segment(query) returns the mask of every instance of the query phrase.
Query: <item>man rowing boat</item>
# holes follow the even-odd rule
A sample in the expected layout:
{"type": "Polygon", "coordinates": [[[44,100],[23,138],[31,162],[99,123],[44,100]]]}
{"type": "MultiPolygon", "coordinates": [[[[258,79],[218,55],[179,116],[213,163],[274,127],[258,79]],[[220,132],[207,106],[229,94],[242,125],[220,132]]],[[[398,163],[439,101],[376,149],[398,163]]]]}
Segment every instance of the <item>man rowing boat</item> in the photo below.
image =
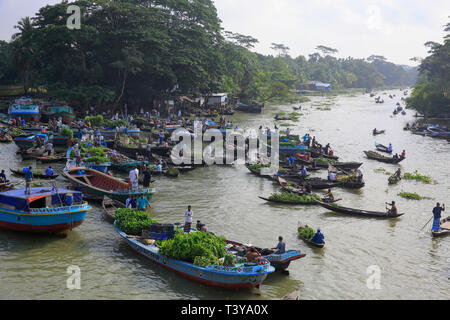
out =
{"type": "Polygon", "coordinates": [[[390,208],[392,209],[387,210],[387,215],[394,215],[394,216],[398,215],[398,210],[396,206],[395,201],[391,201],[393,202],[391,204],[387,203],[386,204],[392,207],[390,208]]]}

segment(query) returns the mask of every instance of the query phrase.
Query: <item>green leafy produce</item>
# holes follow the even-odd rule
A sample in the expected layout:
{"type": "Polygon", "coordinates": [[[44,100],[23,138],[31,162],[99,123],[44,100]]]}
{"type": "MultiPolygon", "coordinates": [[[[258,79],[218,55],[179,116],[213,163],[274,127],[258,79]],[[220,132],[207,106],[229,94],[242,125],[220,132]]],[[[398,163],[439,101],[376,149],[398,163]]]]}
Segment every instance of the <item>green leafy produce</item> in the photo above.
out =
{"type": "Polygon", "coordinates": [[[84,118],[84,122],[87,123],[89,122],[91,125],[91,127],[98,127],[102,125],[103,123],[103,117],[102,115],[98,115],[96,116],[88,116],[84,118]]]}
{"type": "Polygon", "coordinates": [[[225,257],[226,252],[225,248],[226,244],[225,238],[216,236],[206,232],[192,232],[188,234],[183,232],[177,232],[173,239],[166,240],[159,243],[160,252],[163,256],[196,264],[197,265],[203,267],[210,265],[219,264],[218,259],[225,257]]]}
{"type": "Polygon", "coordinates": [[[278,193],[272,194],[269,198],[269,200],[281,201],[284,202],[305,203],[310,203],[315,201],[319,201],[322,199],[317,195],[299,195],[295,193],[285,192],[281,192],[283,193],[278,193]]]}
{"type": "Polygon", "coordinates": [[[358,175],[356,174],[349,174],[351,175],[344,176],[340,176],[335,179],[339,182],[357,182],[358,180],[358,175]]]}
{"type": "Polygon", "coordinates": [[[392,185],[397,183],[401,180],[397,175],[393,175],[389,177],[388,180],[389,184],[392,185]]]}
{"type": "Polygon", "coordinates": [[[61,134],[62,136],[69,137],[71,139],[73,139],[73,131],[70,129],[66,127],[61,131],[60,135],[61,134]]]}
{"type": "Polygon", "coordinates": [[[15,127],[11,130],[11,133],[10,133],[12,137],[18,136],[20,135],[24,135],[25,133],[21,128],[15,127]]]}
{"type": "Polygon", "coordinates": [[[170,168],[167,170],[167,174],[170,176],[177,176],[181,173],[180,172],[177,168],[170,168]]]}
{"type": "Polygon", "coordinates": [[[100,164],[107,163],[109,162],[109,158],[98,156],[93,156],[88,158],[84,161],[87,163],[91,163],[100,164]]]}
{"type": "Polygon", "coordinates": [[[249,164],[249,168],[253,170],[257,170],[261,169],[261,164],[259,163],[255,164],[249,164]]]}
{"type": "Polygon", "coordinates": [[[142,230],[149,228],[151,224],[157,224],[159,221],[152,220],[147,212],[134,210],[132,209],[120,208],[115,211],[115,217],[117,221],[118,228],[127,234],[134,235],[141,235],[142,230]]]}
{"type": "Polygon", "coordinates": [[[316,164],[319,165],[328,165],[330,163],[329,159],[323,158],[317,158],[316,160],[316,164]]]}
{"type": "Polygon", "coordinates": [[[303,237],[307,239],[311,239],[315,234],[315,230],[310,227],[307,226],[302,228],[303,227],[298,228],[298,233],[303,237]]]}
{"type": "Polygon", "coordinates": [[[423,197],[416,193],[402,192],[397,194],[399,196],[406,199],[411,200],[422,200],[423,198],[423,197]]]}
{"type": "Polygon", "coordinates": [[[406,180],[413,180],[420,181],[426,184],[430,184],[432,182],[431,177],[420,174],[417,170],[413,172],[415,173],[405,173],[403,178],[406,180]]]}

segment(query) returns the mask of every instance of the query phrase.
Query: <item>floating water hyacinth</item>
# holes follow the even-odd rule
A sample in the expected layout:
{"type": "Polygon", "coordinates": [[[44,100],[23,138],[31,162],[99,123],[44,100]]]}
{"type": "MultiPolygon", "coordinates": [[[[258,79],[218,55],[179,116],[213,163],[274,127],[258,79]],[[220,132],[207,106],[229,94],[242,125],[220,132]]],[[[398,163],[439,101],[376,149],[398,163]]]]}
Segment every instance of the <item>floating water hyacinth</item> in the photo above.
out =
{"type": "Polygon", "coordinates": [[[430,177],[425,175],[420,174],[417,170],[413,172],[415,173],[405,173],[403,178],[406,180],[414,180],[422,182],[426,184],[430,184],[432,181],[430,177]]]}

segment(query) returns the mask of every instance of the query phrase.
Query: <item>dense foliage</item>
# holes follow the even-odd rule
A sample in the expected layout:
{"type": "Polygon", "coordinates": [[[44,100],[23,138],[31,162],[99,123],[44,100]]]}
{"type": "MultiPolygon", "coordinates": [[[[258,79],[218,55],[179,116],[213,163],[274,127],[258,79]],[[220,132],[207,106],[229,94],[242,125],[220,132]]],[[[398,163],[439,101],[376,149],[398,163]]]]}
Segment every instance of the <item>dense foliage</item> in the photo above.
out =
{"type": "Polygon", "coordinates": [[[407,107],[418,111],[427,116],[450,116],[450,23],[447,23],[444,30],[447,34],[444,39],[444,43],[427,42],[425,45],[430,48],[430,55],[421,61],[419,68],[419,77],[418,82],[413,91],[410,98],[407,99],[407,107]]]}
{"type": "Polygon", "coordinates": [[[181,95],[208,95],[214,92],[226,92],[246,103],[296,99],[293,93],[297,88],[308,88],[308,79],[331,83],[334,88],[373,88],[386,85],[413,85],[416,70],[409,70],[385,61],[384,57],[374,56],[364,59],[338,59],[332,56],[339,50],[322,46],[316,47],[318,51],[307,58],[300,56],[295,58],[289,57],[289,48],[282,44],[273,44],[273,49],[280,53],[275,56],[265,56],[251,51],[258,40],[241,34],[223,31],[213,0],[123,0],[119,1],[101,0],[77,0],[69,3],[81,7],[81,29],[70,30],[66,27],[68,2],[45,6],[32,18],[27,17],[18,22],[18,31],[9,42],[0,42],[0,84],[13,84],[22,83],[27,93],[32,88],[46,87],[37,93],[64,100],[74,106],[77,111],[95,105],[97,110],[114,110],[127,104],[129,108],[147,107],[152,106],[152,100],[181,95]]]}
{"type": "Polygon", "coordinates": [[[155,224],[159,223],[155,220],[152,220],[147,212],[140,211],[129,209],[122,208],[115,211],[115,216],[119,229],[127,234],[134,235],[141,235],[143,229],[149,229],[151,224],[155,224]]]}
{"type": "Polygon", "coordinates": [[[73,131],[70,129],[66,127],[63,129],[62,129],[60,134],[63,136],[67,137],[71,139],[73,139],[73,131]]]}
{"type": "Polygon", "coordinates": [[[226,243],[225,238],[216,236],[207,232],[192,232],[188,234],[183,232],[176,232],[173,239],[163,241],[159,243],[160,248],[160,252],[163,256],[196,264],[197,265],[203,267],[211,265],[219,264],[219,259],[224,257],[226,253],[225,247],[226,243]]]}
{"type": "Polygon", "coordinates": [[[310,239],[315,235],[315,232],[311,227],[307,226],[305,227],[300,227],[298,228],[298,232],[303,238],[310,239]]]}

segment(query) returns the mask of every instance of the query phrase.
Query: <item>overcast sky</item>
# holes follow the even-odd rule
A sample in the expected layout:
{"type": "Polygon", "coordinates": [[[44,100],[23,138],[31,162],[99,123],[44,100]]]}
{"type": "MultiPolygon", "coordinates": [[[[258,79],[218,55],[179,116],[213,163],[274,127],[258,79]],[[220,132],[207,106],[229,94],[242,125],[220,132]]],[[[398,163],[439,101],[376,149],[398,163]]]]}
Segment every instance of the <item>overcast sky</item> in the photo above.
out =
{"type": "MultiPolygon", "coordinates": [[[[252,36],[261,42],[255,47],[255,51],[266,54],[273,54],[270,48],[272,42],[285,44],[291,49],[290,56],[307,55],[313,53],[316,45],[324,45],[338,49],[338,57],[366,58],[372,54],[383,55],[391,61],[401,64],[415,64],[408,59],[412,57],[427,57],[427,49],[422,45],[428,41],[442,42],[444,34],[443,25],[450,21],[450,0],[214,0],[222,25],[226,30],[252,36]]],[[[0,0],[0,40],[8,40],[15,31],[13,27],[21,17],[34,15],[41,6],[61,2],[57,0],[0,0]]]]}

